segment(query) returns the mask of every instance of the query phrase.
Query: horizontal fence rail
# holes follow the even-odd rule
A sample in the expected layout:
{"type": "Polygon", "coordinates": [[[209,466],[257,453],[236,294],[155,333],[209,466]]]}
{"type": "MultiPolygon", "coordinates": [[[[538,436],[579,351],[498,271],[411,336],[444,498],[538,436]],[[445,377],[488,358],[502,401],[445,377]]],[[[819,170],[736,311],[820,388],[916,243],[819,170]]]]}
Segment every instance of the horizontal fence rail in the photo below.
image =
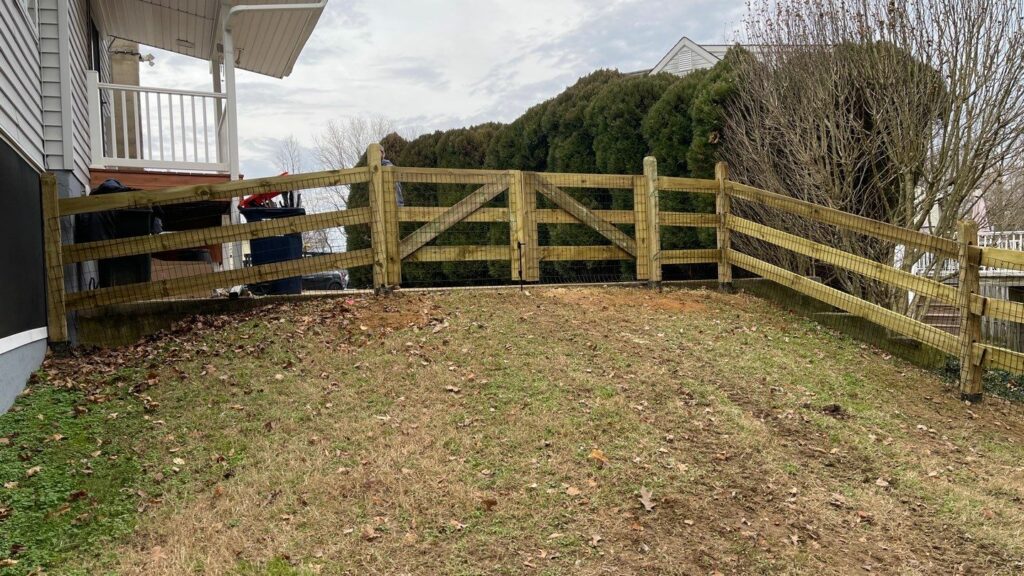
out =
{"type": "Polygon", "coordinates": [[[51,339],[67,339],[67,313],[126,303],[184,297],[208,297],[218,290],[346,269],[367,269],[374,290],[389,290],[410,280],[424,263],[460,263],[464,266],[488,266],[509,282],[539,282],[544,270],[570,263],[583,267],[616,263],[641,282],[660,282],[665,266],[717,265],[719,284],[729,288],[734,267],[787,287],[844,314],[860,317],[893,333],[961,359],[961,392],[970,400],[979,397],[981,368],[1024,372],[1024,281],[1019,287],[1011,277],[1024,274],[1024,252],[1017,250],[1019,232],[984,241],[968,225],[957,240],[942,238],[731,181],[724,163],[717,167],[715,180],[659,176],[654,158],[645,158],[643,175],[538,173],[525,171],[398,167],[384,163],[379,145],[367,150],[367,166],[252,180],[58,199],[52,179],[43,179],[51,339]],[[343,204],[279,219],[205,226],[190,230],[66,244],[60,239],[60,218],[233,200],[259,194],[306,191],[312,194],[342,190],[343,204]],[[312,256],[227,269],[196,265],[191,273],[148,281],[99,286],[68,293],[63,290],[63,267],[198,249],[344,230],[346,251],[331,249],[312,256]],[[761,215],[753,205],[811,225],[852,235],[876,252],[853,253],[857,246],[826,243],[761,215]],[[677,193],[714,201],[713,212],[665,210],[677,193]],[[451,244],[454,232],[466,226],[485,226],[490,244],[451,244]],[[559,226],[586,231],[575,244],[557,244],[559,226]],[[865,293],[848,290],[836,278],[857,278],[865,293]],[[668,233],[692,234],[682,246],[665,242],[668,233]],[[1006,282],[994,284],[988,270],[1009,270],[1006,282]],[[813,271],[823,271],[831,281],[817,280],[813,271]]]}

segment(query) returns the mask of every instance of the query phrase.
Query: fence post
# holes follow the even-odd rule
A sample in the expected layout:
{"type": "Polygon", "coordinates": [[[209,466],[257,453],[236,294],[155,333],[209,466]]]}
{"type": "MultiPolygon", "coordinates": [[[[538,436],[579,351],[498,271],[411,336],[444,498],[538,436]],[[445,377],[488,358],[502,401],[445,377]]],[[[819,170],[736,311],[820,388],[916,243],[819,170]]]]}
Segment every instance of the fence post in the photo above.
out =
{"type": "Polygon", "coordinates": [[[386,196],[383,185],[382,161],[383,157],[381,144],[371,143],[367,150],[367,164],[370,171],[369,194],[369,200],[371,212],[371,242],[373,254],[373,287],[375,292],[386,291],[389,284],[388,272],[386,216],[385,212],[386,196]]]}
{"type": "Polygon", "coordinates": [[[645,176],[635,176],[633,180],[634,230],[636,253],[636,280],[643,282],[650,281],[651,277],[650,264],[649,236],[648,229],[649,222],[648,217],[647,187],[645,176]]]}
{"type": "Polygon", "coordinates": [[[400,248],[400,227],[398,215],[398,209],[396,185],[396,176],[393,169],[382,169],[383,174],[382,183],[382,199],[384,207],[384,222],[383,229],[385,237],[385,253],[387,265],[387,286],[392,287],[398,287],[401,283],[401,272],[402,258],[400,248]]]}
{"type": "Polygon", "coordinates": [[[715,167],[715,177],[718,184],[718,191],[716,195],[716,212],[718,219],[716,231],[717,241],[717,247],[719,251],[718,274],[719,289],[731,292],[732,286],[732,270],[729,258],[729,252],[731,248],[730,232],[727,226],[729,216],[731,212],[731,198],[725,185],[729,177],[728,165],[724,162],[718,162],[715,167]]]}
{"type": "Polygon", "coordinates": [[[42,207],[44,223],[44,252],[46,272],[47,309],[48,327],[48,339],[51,343],[68,342],[68,331],[65,304],[65,295],[58,191],[55,176],[51,173],[46,173],[41,176],[42,207]]]}
{"type": "Polygon", "coordinates": [[[528,175],[516,169],[512,174],[509,189],[509,201],[511,245],[511,258],[513,262],[513,280],[520,280],[524,282],[536,282],[540,281],[538,235],[536,216],[537,192],[528,175]]]}
{"type": "Polygon", "coordinates": [[[960,387],[961,399],[978,403],[982,398],[982,367],[975,360],[974,347],[981,339],[981,315],[973,312],[971,307],[972,295],[980,293],[980,253],[976,248],[978,241],[978,225],[975,221],[964,220],[959,222],[959,264],[958,305],[960,309],[961,321],[959,338],[960,342],[960,387]]]}
{"type": "Polygon", "coordinates": [[[648,267],[649,281],[655,285],[661,282],[662,278],[660,234],[658,176],[657,161],[655,157],[649,156],[644,158],[645,193],[647,224],[647,234],[648,238],[647,245],[648,251],[646,255],[649,263],[648,267]]]}
{"type": "Polygon", "coordinates": [[[510,237],[510,250],[511,280],[525,282],[525,264],[523,253],[525,241],[524,214],[524,193],[522,172],[517,170],[509,170],[508,202],[510,237]]]}

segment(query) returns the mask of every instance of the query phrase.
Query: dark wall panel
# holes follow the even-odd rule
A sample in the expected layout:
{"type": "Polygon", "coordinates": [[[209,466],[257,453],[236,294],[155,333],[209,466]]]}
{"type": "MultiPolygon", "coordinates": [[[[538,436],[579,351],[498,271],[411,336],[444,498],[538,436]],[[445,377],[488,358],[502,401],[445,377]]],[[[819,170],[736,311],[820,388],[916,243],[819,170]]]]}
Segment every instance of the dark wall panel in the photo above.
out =
{"type": "Polygon", "coordinates": [[[46,315],[44,277],[44,258],[39,174],[12,148],[6,142],[0,141],[0,338],[46,325],[46,315]]]}

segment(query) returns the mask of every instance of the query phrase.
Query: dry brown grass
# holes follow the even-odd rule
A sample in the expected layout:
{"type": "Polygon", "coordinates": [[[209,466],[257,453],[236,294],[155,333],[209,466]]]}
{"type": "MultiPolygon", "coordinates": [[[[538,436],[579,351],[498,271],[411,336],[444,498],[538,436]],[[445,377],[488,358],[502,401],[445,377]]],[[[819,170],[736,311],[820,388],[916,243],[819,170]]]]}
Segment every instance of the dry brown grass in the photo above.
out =
{"type": "Polygon", "coordinates": [[[459,292],[295,304],[271,319],[228,322],[165,347],[157,384],[146,392],[159,403],[151,433],[137,443],[166,492],[144,512],[136,533],[110,556],[83,568],[130,574],[851,574],[977,574],[1022,572],[1024,408],[995,399],[971,408],[959,402],[937,377],[750,297],[698,291],[564,288],[516,292],[459,292]],[[651,490],[654,509],[647,512],[639,501],[640,489],[651,490]]]}

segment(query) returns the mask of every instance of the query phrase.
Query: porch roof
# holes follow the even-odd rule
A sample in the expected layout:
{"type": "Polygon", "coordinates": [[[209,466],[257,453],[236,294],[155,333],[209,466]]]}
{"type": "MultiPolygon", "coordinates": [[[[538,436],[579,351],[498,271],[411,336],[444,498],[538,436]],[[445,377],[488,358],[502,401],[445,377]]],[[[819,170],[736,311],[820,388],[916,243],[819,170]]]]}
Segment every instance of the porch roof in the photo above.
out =
{"type": "MultiPolygon", "coordinates": [[[[220,18],[227,12],[221,8],[221,0],[93,0],[93,16],[105,33],[118,38],[205,60],[222,61],[220,18]]],[[[288,76],[318,21],[323,8],[311,10],[257,11],[240,12],[232,17],[231,26],[235,49],[236,67],[277,78],[288,76]]],[[[231,0],[230,4],[303,4],[313,0],[231,0]]]]}

